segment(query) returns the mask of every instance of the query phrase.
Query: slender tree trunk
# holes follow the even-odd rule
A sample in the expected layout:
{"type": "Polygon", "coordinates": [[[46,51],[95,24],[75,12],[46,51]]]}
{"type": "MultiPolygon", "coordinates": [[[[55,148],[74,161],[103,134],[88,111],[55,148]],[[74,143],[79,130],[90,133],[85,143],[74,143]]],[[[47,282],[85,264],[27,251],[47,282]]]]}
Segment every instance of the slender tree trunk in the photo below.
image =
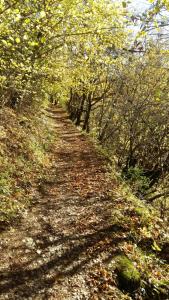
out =
{"type": "Polygon", "coordinates": [[[92,100],[91,102],[92,96],[91,92],[88,97],[88,101],[87,106],[85,117],[83,125],[83,130],[87,131],[85,132],[90,132],[89,122],[90,118],[90,116],[92,105],[91,106],[92,102],[91,104],[92,100]]]}
{"type": "Polygon", "coordinates": [[[84,94],[83,92],[82,98],[80,104],[80,106],[77,113],[76,119],[76,123],[74,123],[78,126],[79,126],[81,122],[81,118],[83,113],[84,105],[86,98],[85,92],[84,94]]]}

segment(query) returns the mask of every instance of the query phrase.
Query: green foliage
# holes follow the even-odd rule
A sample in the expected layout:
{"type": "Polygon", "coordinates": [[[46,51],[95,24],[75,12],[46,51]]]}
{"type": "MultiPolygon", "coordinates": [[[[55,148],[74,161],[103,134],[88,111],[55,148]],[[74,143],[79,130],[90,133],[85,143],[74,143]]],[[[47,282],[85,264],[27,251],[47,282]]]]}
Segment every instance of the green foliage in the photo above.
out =
{"type": "Polygon", "coordinates": [[[32,153],[38,164],[39,163],[43,165],[46,165],[44,164],[49,162],[48,161],[48,160],[46,156],[45,150],[45,146],[39,142],[37,141],[36,136],[30,136],[30,138],[28,142],[28,145],[29,149],[32,153]],[[46,159],[46,162],[45,161],[46,159]]]}
{"type": "Polygon", "coordinates": [[[0,195],[9,195],[11,191],[11,188],[10,177],[8,173],[1,173],[0,176],[0,195]]]}
{"type": "Polygon", "coordinates": [[[114,4],[110,1],[88,1],[86,4],[78,0],[68,1],[48,0],[44,2],[40,2],[36,0],[31,1],[11,1],[9,5],[6,1],[0,1],[1,26],[0,43],[0,54],[1,58],[0,79],[1,84],[0,95],[1,96],[0,105],[9,105],[13,107],[24,105],[29,105],[33,102],[41,102],[42,97],[47,93],[56,97],[63,98],[67,96],[67,92],[73,82],[74,88],[79,86],[76,77],[83,80],[84,68],[89,79],[92,78],[97,67],[100,64],[99,59],[103,60],[102,54],[104,53],[104,61],[106,60],[105,49],[113,44],[121,47],[123,43],[124,33],[122,10],[119,5],[114,4]],[[94,59],[96,54],[98,59],[94,59]],[[82,68],[82,60],[84,63],[82,68]]]}
{"type": "Polygon", "coordinates": [[[130,167],[127,171],[127,173],[125,173],[124,178],[128,181],[132,188],[133,192],[139,192],[144,193],[149,187],[150,181],[151,180],[144,175],[144,171],[141,168],[137,167],[130,167]]]}

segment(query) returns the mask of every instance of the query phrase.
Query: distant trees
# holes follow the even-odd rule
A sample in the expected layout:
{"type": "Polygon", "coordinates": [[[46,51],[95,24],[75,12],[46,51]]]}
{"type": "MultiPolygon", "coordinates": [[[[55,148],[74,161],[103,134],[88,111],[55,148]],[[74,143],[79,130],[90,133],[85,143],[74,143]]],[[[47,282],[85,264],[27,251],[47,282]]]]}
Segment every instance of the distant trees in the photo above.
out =
{"type": "Polygon", "coordinates": [[[166,57],[157,50],[151,50],[142,57],[131,57],[128,63],[123,65],[121,69],[118,69],[116,79],[111,87],[111,96],[106,100],[102,101],[102,105],[94,112],[93,116],[94,120],[93,124],[98,130],[98,138],[102,144],[107,146],[117,156],[120,167],[125,171],[138,166],[144,170],[144,174],[150,179],[150,185],[155,184],[160,178],[162,174],[169,172],[169,119],[168,121],[169,108],[168,69],[165,61],[166,57]]]}
{"type": "Polygon", "coordinates": [[[111,72],[118,63],[117,60],[117,52],[121,50],[126,44],[127,37],[126,22],[122,5],[112,3],[111,1],[99,1],[96,3],[90,1],[86,7],[85,28],[83,22],[80,25],[82,32],[88,34],[81,34],[68,41],[67,46],[67,58],[68,58],[65,72],[65,76],[63,80],[66,84],[67,90],[67,107],[71,118],[75,123],[77,125],[81,125],[83,129],[89,132],[90,130],[90,120],[91,114],[95,109],[102,99],[106,97],[110,89],[110,81],[107,77],[111,76],[111,72]]]}
{"type": "MultiPolygon", "coordinates": [[[[68,108],[70,116],[76,125],[80,125],[84,130],[93,132],[101,144],[109,150],[109,152],[116,156],[118,164],[126,178],[132,176],[131,171],[136,172],[140,170],[139,176],[144,177],[143,183],[145,190],[154,186],[156,186],[167,178],[169,171],[169,91],[168,84],[169,80],[168,71],[168,51],[157,46],[151,41],[144,52],[133,54],[125,52],[122,56],[119,51],[114,57],[115,51],[109,52],[109,64],[103,63],[99,64],[96,57],[96,68],[94,59],[89,67],[86,63],[86,70],[80,77],[76,77],[76,86],[71,87],[70,97],[68,104],[68,108]]],[[[107,57],[102,54],[103,58],[107,57]]]]}
{"type": "MultiPolygon", "coordinates": [[[[74,122],[88,132],[93,132],[101,144],[108,149],[111,154],[116,156],[118,164],[126,178],[132,176],[132,172],[145,179],[143,183],[145,190],[161,183],[162,179],[167,188],[167,178],[169,171],[169,122],[168,118],[169,108],[169,91],[168,84],[169,80],[168,71],[168,51],[164,43],[162,47],[160,40],[151,38],[151,30],[157,29],[161,23],[157,21],[158,15],[160,11],[164,6],[167,8],[167,2],[154,1],[153,5],[147,13],[143,15],[141,30],[137,37],[131,36],[123,28],[123,33],[118,29],[114,29],[114,33],[118,35],[123,34],[123,39],[118,39],[114,37],[113,43],[108,43],[111,38],[103,39],[100,45],[99,35],[96,40],[92,39],[80,39],[80,43],[76,38],[76,47],[68,50],[70,51],[69,60],[71,68],[69,75],[71,74],[69,99],[67,103],[68,110],[71,118],[74,122]],[[143,43],[142,51],[138,51],[137,43],[143,43]],[[137,51],[130,51],[135,48],[137,51]],[[128,37],[131,37],[130,43],[128,37]]],[[[126,21],[123,18],[123,27],[126,21]]]]}

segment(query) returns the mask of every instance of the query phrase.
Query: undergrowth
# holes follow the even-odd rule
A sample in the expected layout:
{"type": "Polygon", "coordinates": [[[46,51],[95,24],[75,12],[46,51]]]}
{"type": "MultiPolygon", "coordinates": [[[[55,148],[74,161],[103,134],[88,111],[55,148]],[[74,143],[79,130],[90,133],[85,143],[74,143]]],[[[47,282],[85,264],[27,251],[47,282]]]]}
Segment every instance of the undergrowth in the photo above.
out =
{"type": "Polygon", "coordinates": [[[125,262],[131,261],[134,265],[137,271],[132,274],[139,272],[140,280],[140,285],[130,290],[128,286],[132,287],[135,278],[131,279],[131,282],[124,280],[122,281],[123,285],[121,288],[123,292],[129,293],[132,299],[168,299],[169,291],[169,270],[168,265],[169,259],[167,247],[169,246],[169,237],[168,226],[164,219],[160,219],[160,212],[151,205],[142,200],[138,199],[131,191],[131,189],[126,183],[120,183],[113,195],[114,209],[112,213],[112,223],[122,227],[126,238],[118,245],[121,256],[120,261],[123,262],[120,275],[120,278],[125,279],[125,273],[129,272],[128,264],[124,267],[125,262]],[[126,259],[122,258],[126,257],[126,259]]]}
{"type": "Polygon", "coordinates": [[[47,175],[52,163],[52,157],[51,159],[50,149],[53,139],[51,122],[42,111],[37,113],[33,109],[31,110],[20,113],[8,108],[2,108],[0,111],[0,224],[3,225],[10,222],[14,218],[37,197],[37,186],[39,179],[43,176],[47,175]]]}

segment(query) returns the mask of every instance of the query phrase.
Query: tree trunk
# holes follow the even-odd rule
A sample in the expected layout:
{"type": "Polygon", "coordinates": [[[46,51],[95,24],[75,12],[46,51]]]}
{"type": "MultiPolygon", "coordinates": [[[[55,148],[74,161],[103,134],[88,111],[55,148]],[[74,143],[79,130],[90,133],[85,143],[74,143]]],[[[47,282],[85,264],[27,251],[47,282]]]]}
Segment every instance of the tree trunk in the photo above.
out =
{"type": "Polygon", "coordinates": [[[92,94],[90,93],[88,96],[87,100],[88,100],[86,112],[84,121],[83,126],[83,130],[84,130],[89,133],[90,131],[89,122],[91,110],[92,107],[91,102],[92,102],[91,99],[92,94]]]}
{"type": "Polygon", "coordinates": [[[79,126],[81,122],[81,118],[83,113],[84,104],[85,102],[86,96],[83,92],[82,100],[81,98],[80,106],[77,113],[76,120],[75,124],[78,126],[79,126]]]}

